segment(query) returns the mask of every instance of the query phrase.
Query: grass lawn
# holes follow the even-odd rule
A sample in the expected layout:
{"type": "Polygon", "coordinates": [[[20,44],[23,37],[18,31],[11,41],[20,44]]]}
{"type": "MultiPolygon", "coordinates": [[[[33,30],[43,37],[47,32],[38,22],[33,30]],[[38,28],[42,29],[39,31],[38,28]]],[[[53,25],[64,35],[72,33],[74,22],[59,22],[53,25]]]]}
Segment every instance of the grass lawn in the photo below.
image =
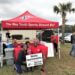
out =
{"type": "MultiPolygon", "coordinates": [[[[47,63],[46,62],[47,75],[75,75],[75,57],[71,57],[69,54],[71,47],[71,45],[69,44],[64,44],[66,45],[61,45],[61,58],[59,61],[58,56],[52,58],[48,58],[47,63]]],[[[16,72],[14,71],[12,66],[4,66],[4,67],[0,69],[0,75],[16,75],[16,72]]],[[[24,75],[41,75],[40,70],[40,69],[36,70],[34,72],[24,73],[24,75]]]]}

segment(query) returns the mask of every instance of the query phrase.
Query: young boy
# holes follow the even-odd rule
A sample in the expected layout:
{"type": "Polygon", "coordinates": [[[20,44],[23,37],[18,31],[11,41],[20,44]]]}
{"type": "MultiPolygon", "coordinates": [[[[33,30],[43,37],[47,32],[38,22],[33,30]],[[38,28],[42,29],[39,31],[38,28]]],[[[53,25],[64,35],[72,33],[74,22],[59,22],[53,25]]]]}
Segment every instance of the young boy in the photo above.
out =
{"type": "Polygon", "coordinates": [[[27,51],[27,47],[28,46],[24,45],[23,50],[21,50],[18,56],[16,61],[15,62],[16,70],[19,75],[23,74],[22,73],[22,67],[20,66],[25,65],[26,67],[26,59],[27,51]]]}

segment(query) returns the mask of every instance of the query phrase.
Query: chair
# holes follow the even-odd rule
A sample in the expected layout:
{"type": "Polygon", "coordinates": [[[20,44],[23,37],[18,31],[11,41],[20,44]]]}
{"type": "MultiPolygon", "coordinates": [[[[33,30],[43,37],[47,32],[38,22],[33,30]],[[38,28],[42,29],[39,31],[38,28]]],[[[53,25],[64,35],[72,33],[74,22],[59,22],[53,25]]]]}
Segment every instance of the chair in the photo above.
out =
{"type": "Polygon", "coordinates": [[[3,67],[3,55],[0,55],[0,66],[3,67]]]}

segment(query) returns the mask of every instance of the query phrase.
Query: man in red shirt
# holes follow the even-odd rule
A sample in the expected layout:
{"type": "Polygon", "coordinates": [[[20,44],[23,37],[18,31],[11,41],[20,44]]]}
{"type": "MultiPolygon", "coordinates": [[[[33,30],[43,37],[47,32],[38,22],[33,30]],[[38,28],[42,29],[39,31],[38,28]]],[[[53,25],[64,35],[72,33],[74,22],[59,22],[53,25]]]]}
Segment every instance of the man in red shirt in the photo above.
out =
{"type": "Polygon", "coordinates": [[[48,48],[45,46],[40,44],[39,40],[37,39],[35,39],[33,44],[31,48],[31,53],[34,54],[38,53],[42,53],[43,57],[43,64],[41,70],[43,72],[45,72],[45,65],[47,56],[48,48]]]}
{"type": "Polygon", "coordinates": [[[39,41],[38,39],[34,39],[33,44],[31,46],[31,54],[41,53],[41,51],[39,41]]]}

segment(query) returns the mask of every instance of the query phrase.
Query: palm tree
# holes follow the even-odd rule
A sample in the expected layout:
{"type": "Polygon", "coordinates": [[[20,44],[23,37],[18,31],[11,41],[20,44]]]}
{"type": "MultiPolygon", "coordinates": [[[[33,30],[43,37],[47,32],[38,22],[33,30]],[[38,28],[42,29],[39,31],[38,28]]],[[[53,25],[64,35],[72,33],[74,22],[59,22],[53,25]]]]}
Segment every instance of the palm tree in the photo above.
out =
{"type": "Polygon", "coordinates": [[[68,12],[71,13],[71,12],[75,12],[75,8],[72,8],[72,3],[69,2],[65,4],[63,3],[62,5],[60,2],[59,6],[54,6],[54,12],[58,14],[60,13],[62,20],[62,40],[64,44],[64,36],[65,28],[65,24],[67,20],[66,21],[66,16],[68,12]]]}

